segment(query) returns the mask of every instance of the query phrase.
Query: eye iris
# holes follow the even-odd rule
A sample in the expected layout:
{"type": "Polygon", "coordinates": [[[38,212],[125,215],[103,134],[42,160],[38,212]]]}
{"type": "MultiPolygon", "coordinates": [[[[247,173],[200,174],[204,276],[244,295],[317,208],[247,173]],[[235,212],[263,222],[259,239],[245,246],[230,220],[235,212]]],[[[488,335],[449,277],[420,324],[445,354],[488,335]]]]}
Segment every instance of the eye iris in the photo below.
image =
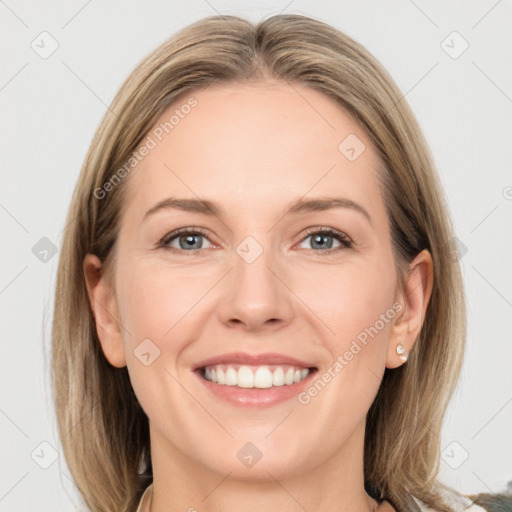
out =
{"type": "Polygon", "coordinates": [[[188,234],[188,235],[181,236],[179,239],[180,243],[180,247],[183,249],[190,248],[196,249],[194,248],[199,248],[202,246],[202,242],[199,242],[199,247],[193,247],[193,246],[196,241],[200,236],[201,235],[192,235],[188,234]],[[185,244],[182,244],[182,240],[185,240],[185,244]]]}
{"type": "Polygon", "coordinates": [[[332,237],[328,235],[320,234],[318,234],[313,237],[313,246],[318,243],[321,248],[327,247],[328,248],[332,248],[332,237]],[[325,242],[325,239],[330,239],[330,242],[325,242]]]}

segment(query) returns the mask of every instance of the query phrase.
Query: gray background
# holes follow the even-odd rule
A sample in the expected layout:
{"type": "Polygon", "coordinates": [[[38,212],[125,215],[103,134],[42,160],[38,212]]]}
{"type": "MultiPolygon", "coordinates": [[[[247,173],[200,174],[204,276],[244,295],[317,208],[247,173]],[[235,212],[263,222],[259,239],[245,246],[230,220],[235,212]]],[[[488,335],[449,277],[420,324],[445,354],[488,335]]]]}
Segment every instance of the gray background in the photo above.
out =
{"type": "Polygon", "coordinates": [[[251,3],[196,0],[179,3],[154,0],[148,2],[79,0],[43,3],[0,0],[0,43],[3,50],[0,79],[2,183],[0,189],[0,210],[2,237],[0,291],[2,336],[0,415],[1,449],[0,511],[81,511],[79,498],[69,476],[57,435],[48,379],[53,290],[65,216],[83,159],[97,125],[122,82],[138,61],[177,30],[202,17],[217,13],[238,14],[254,21],[281,12],[310,15],[334,25],[367,47],[391,73],[417,116],[435,158],[454,219],[468,300],[468,351],[462,376],[446,417],[442,435],[441,480],[465,492],[498,492],[512,479],[512,348],[511,225],[512,195],[512,6],[509,0],[475,2],[401,0],[382,2],[358,1],[292,1],[251,3]],[[53,44],[59,47],[49,56],[53,44]]]}

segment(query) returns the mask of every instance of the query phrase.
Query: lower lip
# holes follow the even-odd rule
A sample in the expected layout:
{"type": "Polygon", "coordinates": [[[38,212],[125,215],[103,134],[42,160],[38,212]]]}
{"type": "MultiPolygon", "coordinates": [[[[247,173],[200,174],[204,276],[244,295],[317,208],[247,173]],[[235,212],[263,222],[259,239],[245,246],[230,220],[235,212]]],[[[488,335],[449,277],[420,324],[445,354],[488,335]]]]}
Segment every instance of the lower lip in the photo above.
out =
{"type": "Polygon", "coordinates": [[[268,388],[241,388],[237,386],[221,385],[204,379],[198,371],[195,372],[198,378],[209,391],[222,400],[229,402],[237,406],[246,407],[269,407],[277,404],[297,397],[309,383],[316,370],[311,370],[304,380],[290,385],[279,386],[268,388]]]}

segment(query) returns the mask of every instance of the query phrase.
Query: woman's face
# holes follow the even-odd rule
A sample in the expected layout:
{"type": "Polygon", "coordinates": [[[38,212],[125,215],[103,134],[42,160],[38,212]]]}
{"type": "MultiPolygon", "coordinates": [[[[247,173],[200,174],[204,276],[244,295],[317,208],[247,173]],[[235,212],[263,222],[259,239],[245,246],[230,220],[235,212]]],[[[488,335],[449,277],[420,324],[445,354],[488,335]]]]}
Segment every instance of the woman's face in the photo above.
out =
{"type": "Polygon", "coordinates": [[[342,109],[322,94],[300,86],[277,82],[208,87],[174,103],[162,116],[144,141],[147,153],[129,175],[118,241],[112,301],[106,286],[96,297],[122,327],[98,327],[105,355],[115,367],[127,365],[133,388],[150,422],[154,469],[172,460],[237,478],[264,478],[303,473],[336,460],[360,464],[366,414],[376,395],[386,366],[392,368],[401,364],[394,349],[399,340],[397,322],[405,300],[398,290],[387,215],[375,173],[379,160],[366,135],[342,109]],[[175,233],[188,227],[193,233],[175,233]]]}

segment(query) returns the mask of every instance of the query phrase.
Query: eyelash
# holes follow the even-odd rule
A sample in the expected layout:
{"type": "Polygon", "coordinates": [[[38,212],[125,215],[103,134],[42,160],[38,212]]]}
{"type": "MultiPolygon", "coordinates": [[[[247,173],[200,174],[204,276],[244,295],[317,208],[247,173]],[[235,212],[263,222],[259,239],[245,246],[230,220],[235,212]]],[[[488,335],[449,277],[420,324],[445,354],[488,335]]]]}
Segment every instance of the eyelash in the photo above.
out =
{"type": "MultiPolygon", "coordinates": [[[[353,244],[352,240],[343,233],[332,228],[311,228],[306,231],[304,237],[299,241],[302,242],[310,236],[316,234],[326,235],[331,236],[336,239],[341,243],[341,247],[332,248],[324,250],[320,250],[310,249],[317,255],[329,255],[337,252],[341,250],[352,248],[353,244]]],[[[167,234],[162,238],[158,244],[158,248],[162,248],[180,255],[195,255],[204,249],[187,250],[177,249],[168,245],[172,241],[176,238],[185,234],[201,235],[209,240],[207,235],[201,228],[195,228],[190,227],[186,228],[182,228],[167,234]]]]}

